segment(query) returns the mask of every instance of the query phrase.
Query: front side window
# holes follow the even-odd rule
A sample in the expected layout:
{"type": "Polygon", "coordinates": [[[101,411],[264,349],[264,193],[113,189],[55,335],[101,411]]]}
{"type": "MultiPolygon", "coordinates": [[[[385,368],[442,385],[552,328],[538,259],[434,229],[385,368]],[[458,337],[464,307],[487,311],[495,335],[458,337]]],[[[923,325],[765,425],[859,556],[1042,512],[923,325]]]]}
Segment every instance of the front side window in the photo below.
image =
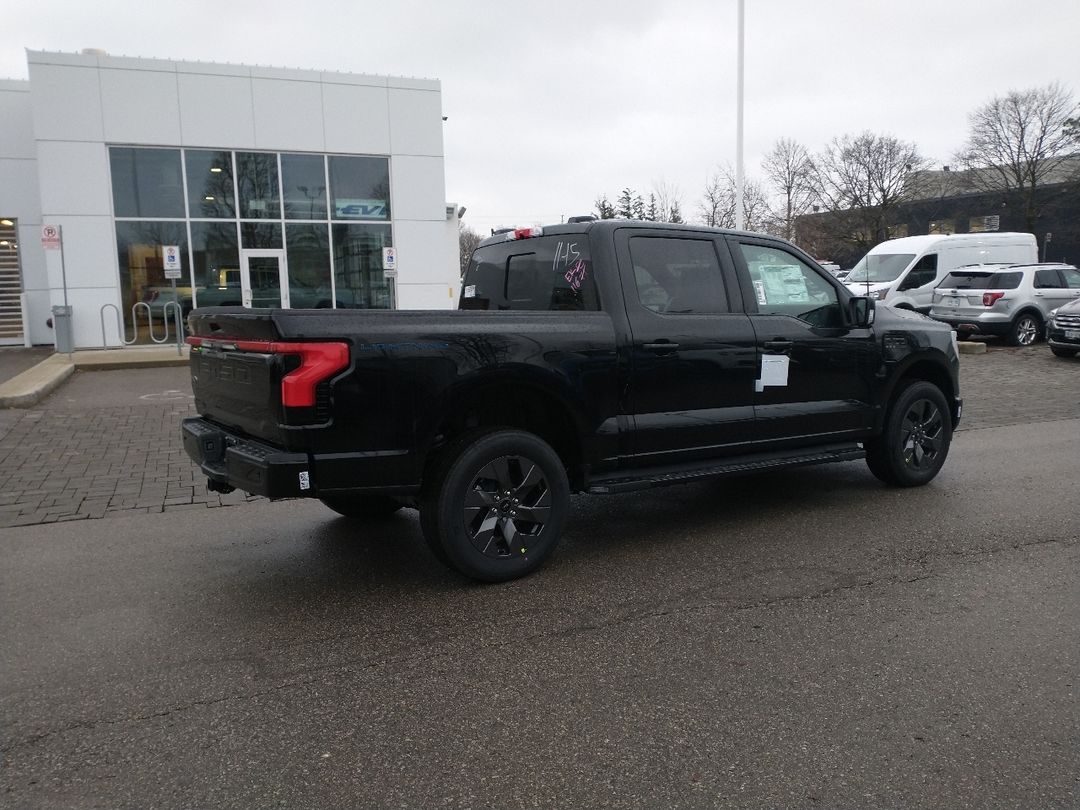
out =
{"type": "Polygon", "coordinates": [[[646,236],[630,238],[629,248],[639,300],[643,307],[659,314],[671,315],[728,313],[729,307],[720,266],[713,242],[709,240],[646,236]]]}
{"type": "Polygon", "coordinates": [[[1072,289],[1080,289],[1080,270],[1072,268],[1061,268],[1061,273],[1064,278],[1065,284],[1066,287],[1072,289]]]}
{"type": "Polygon", "coordinates": [[[937,271],[937,261],[938,257],[936,253],[923,255],[908,273],[899,289],[904,290],[916,289],[932,282],[936,279],[937,271]]]}
{"type": "Polygon", "coordinates": [[[517,240],[479,248],[474,252],[464,279],[460,309],[545,311],[598,311],[600,307],[593,277],[587,241],[583,234],[567,234],[554,236],[517,240]]]}
{"type": "Polygon", "coordinates": [[[750,277],[759,314],[792,316],[818,327],[838,327],[843,325],[837,290],[818,273],[792,254],[777,248],[746,244],[739,244],[750,277]]]}

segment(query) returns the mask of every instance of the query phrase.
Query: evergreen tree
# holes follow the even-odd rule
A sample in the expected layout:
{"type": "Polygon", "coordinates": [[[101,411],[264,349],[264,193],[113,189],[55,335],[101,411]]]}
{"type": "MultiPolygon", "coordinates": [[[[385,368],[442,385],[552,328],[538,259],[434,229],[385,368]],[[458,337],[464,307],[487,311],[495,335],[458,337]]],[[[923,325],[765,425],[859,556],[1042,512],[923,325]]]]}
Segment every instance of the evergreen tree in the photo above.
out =
{"type": "Polygon", "coordinates": [[[676,199],[672,204],[667,221],[674,224],[680,224],[684,221],[682,217],[678,201],[676,199]]]}
{"type": "Polygon", "coordinates": [[[596,200],[594,204],[596,209],[596,216],[600,219],[613,219],[617,215],[614,207],[607,198],[606,194],[601,194],[596,200]]]}
{"type": "Polygon", "coordinates": [[[645,215],[645,220],[654,222],[659,221],[660,217],[655,193],[650,193],[649,202],[645,215]]]}
{"type": "Polygon", "coordinates": [[[640,194],[635,196],[632,209],[633,215],[633,219],[640,220],[644,220],[646,217],[646,212],[644,200],[640,194]]]}
{"type": "Polygon", "coordinates": [[[632,189],[628,188],[624,188],[617,201],[616,213],[618,217],[628,219],[634,218],[634,193],[632,189]]]}

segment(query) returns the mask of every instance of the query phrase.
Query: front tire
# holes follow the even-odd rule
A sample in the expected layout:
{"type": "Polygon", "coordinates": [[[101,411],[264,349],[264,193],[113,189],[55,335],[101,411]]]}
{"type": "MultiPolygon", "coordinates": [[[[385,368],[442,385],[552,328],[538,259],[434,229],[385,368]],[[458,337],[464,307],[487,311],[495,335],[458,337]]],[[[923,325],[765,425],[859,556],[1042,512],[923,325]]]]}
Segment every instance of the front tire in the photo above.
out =
{"type": "Polygon", "coordinates": [[[882,482],[895,486],[908,487],[925,485],[937,475],[945,461],[951,443],[952,431],[951,417],[945,397],[938,387],[929,382],[914,382],[899,392],[889,410],[883,432],[880,436],[866,443],[867,463],[872,473],[882,482]]]}
{"type": "Polygon", "coordinates": [[[569,486],[565,468],[555,451],[536,435],[516,430],[497,430],[465,436],[444,450],[441,458],[430,469],[421,498],[421,525],[427,542],[440,560],[467,576],[485,582],[505,581],[525,576],[540,567],[559,543],[569,504],[569,486]]]}
{"type": "Polygon", "coordinates": [[[381,495],[329,495],[318,498],[322,503],[332,510],[343,516],[351,518],[376,518],[389,516],[402,508],[403,504],[389,496],[381,495]]]}
{"type": "Polygon", "coordinates": [[[1015,346],[1028,346],[1034,344],[1039,338],[1042,326],[1040,319],[1031,313],[1025,312],[1016,317],[1011,326],[1008,336],[1009,344],[1015,346]]]}

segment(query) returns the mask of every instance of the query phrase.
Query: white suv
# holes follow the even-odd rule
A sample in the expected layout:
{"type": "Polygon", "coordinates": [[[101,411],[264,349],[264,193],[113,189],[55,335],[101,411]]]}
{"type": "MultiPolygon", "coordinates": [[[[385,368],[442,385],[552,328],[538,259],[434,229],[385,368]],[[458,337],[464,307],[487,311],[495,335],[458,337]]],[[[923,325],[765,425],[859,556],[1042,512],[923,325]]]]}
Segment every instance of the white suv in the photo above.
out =
{"type": "Polygon", "coordinates": [[[951,325],[961,335],[981,334],[1003,336],[1014,346],[1030,345],[1041,338],[1050,312],[1080,297],[1080,270],[1070,265],[1053,263],[1047,264],[972,266],[952,270],[934,290],[930,316],[951,325]]]}

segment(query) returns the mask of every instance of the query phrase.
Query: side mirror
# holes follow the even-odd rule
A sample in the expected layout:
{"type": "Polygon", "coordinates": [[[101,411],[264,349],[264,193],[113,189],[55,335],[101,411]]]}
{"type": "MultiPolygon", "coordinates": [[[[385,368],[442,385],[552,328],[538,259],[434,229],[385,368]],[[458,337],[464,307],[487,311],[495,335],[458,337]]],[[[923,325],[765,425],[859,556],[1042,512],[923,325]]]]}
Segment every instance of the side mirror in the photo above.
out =
{"type": "Polygon", "coordinates": [[[856,296],[849,299],[848,304],[848,312],[849,322],[852,328],[866,328],[874,323],[875,307],[874,300],[865,296],[856,296]]]}

